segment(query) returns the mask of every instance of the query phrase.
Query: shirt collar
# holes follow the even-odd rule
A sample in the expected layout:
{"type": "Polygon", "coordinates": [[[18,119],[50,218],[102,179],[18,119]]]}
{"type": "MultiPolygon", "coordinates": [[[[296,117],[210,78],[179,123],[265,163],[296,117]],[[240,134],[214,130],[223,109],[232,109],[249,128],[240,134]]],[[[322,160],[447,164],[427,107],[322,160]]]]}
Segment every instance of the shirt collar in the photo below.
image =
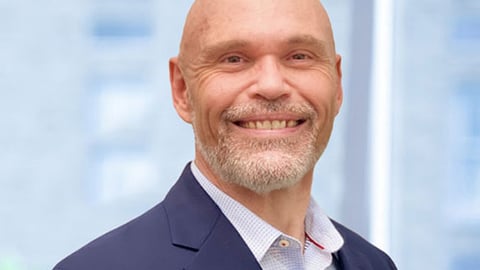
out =
{"type": "Polygon", "coordinates": [[[343,238],[333,224],[328,216],[324,212],[317,204],[313,198],[311,198],[307,213],[305,220],[305,230],[308,236],[314,241],[322,246],[324,251],[327,252],[332,253],[336,252],[343,246],[344,242],[343,238]]]}
{"type": "MultiPolygon", "coordinates": [[[[259,261],[263,258],[274,241],[284,234],[266,222],[244,206],[219,189],[202,174],[193,161],[191,167],[192,172],[196,179],[202,187],[217,205],[223,213],[236,229],[255,257],[259,261]]],[[[333,253],[339,250],[343,244],[343,239],[328,217],[316,203],[312,198],[309,205],[305,222],[305,231],[311,239],[320,244],[325,252],[333,253]]]]}

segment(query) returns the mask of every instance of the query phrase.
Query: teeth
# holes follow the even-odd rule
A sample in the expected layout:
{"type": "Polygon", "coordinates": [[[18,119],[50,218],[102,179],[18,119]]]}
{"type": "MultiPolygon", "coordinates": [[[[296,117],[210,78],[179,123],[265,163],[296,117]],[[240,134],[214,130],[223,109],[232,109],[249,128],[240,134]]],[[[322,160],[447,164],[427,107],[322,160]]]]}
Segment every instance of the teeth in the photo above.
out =
{"type": "Polygon", "coordinates": [[[290,120],[292,121],[288,121],[287,126],[288,127],[294,127],[298,125],[297,121],[296,121],[290,120]]]}
{"type": "Polygon", "coordinates": [[[272,128],[275,129],[285,128],[286,126],[286,121],[282,121],[277,120],[273,121],[272,122],[272,128]]]}
{"type": "Polygon", "coordinates": [[[257,122],[257,129],[271,129],[272,127],[272,125],[270,121],[263,121],[263,123],[261,122],[257,122]]]}
{"type": "Polygon", "coordinates": [[[245,127],[243,128],[268,130],[289,128],[296,127],[299,123],[298,121],[292,120],[287,121],[285,120],[274,120],[272,121],[252,121],[243,123],[242,126],[245,127]]]}

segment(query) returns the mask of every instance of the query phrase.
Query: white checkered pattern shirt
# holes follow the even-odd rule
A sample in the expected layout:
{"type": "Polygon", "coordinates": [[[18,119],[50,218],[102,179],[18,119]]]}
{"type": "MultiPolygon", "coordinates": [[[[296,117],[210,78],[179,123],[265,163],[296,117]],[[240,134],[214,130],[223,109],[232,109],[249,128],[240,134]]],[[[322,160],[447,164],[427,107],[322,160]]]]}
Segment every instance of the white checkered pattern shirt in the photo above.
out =
{"type": "Polygon", "coordinates": [[[339,250],[343,245],[343,239],[330,220],[317,205],[312,197],[309,205],[305,222],[306,239],[305,246],[301,246],[301,242],[281,232],[260,218],[241,204],[223,192],[210,182],[199,170],[193,161],[191,167],[193,174],[199,183],[237,230],[261,266],[265,270],[336,270],[332,262],[333,258],[333,253],[339,250]]]}

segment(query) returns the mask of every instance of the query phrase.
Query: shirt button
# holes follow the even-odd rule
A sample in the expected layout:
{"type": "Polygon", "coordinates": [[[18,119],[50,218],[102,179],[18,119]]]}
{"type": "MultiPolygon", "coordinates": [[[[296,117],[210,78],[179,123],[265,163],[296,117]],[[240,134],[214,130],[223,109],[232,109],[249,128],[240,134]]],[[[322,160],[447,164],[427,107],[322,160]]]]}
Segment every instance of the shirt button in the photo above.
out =
{"type": "Polygon", "coordinates": [[[279,241],[279,245],[282,247],[287,248],[285,247],[289,247],[290,243],[288,240],[283,239],[279,241]]]}

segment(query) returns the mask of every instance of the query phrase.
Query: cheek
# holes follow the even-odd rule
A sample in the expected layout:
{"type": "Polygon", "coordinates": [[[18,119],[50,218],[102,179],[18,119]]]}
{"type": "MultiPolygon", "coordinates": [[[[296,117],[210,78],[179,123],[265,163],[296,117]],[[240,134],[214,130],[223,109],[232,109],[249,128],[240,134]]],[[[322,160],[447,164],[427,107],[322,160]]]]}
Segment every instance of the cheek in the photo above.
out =
{"type": "Polygon", "coordinates": [[[238,79],[232,76],[221,74],[217,75],[213,74],[207,78],[199,79],[197,84],[191,89],[195,89],[192,95],[192,100],[194,119],[194,128],[198,136],[202,136],[204,141],[217,141],[219,131],[225,123],[222,120],[222,113],[233,104],[237,101],[242,92],[241,87],[238,86],[238,79]]]}
{"type": "Polygon", "coordinates": [[[244,91],[251,85],[252,77],[248,72],[224,73],[217,72],[219,73],[211,73],[198,79],[197,90],[198,88],[196,98],[207,107],[206,109],[210,111],[209,117],[219,117],[222,112],[227,108],[247,97],[244,91]]]}
{"type": "Polygon", "coordinates": [[[337,103],[337,87],[335,81],[328,76],[316,72],[314,73],[301,74],[300,76],[292,77],[289,82],[291,87],[297,91],[301,98],[310,104],[317,112],[321,116],[329,115],[336,111],[337,103]]]}

